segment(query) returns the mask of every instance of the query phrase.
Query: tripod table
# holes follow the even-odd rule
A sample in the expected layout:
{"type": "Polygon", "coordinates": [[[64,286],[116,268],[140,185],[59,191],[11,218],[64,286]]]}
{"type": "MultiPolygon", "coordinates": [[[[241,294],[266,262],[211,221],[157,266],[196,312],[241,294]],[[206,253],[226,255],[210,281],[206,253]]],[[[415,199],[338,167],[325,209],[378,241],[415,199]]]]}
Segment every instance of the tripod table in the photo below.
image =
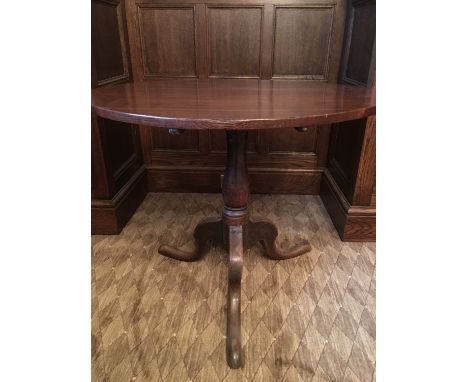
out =
{"type": "Polygon", "coordinates": [[[118,121],[148,126],[157,126],[170,129],[170,133],[178,134],[187,129],[208,129],[225,130],[227,139],[227,158],[222,190],[224,205],[222,216],[202,220],[195,229],[194,236],[197,246],[196,251],[190,252],[164,245],[158,249],[162,255],[182,261],[196,261],[207,251],[209,242],[216,242],[223,245],[229,254],[227,310],[227,362],[232,369],[242,366],[240,301],[241,295],[241,281],[244,251],[256,242],[262,242],[267,257],[277,260],[287,259],[301,255],[311,250],[309,243],[301,243],[289,249],[280,249],[275,242],[278,232],[274,223],[265,219],[248,217],[249,184],[246,160],[248,131],[258,129],[295,128],[300,130],[312,125],[328,124],[371,117],[376,114],[375,97],[370,89],[302,80],[211,79],[162,79],[143,82],[129,83],[94,89],[92,93],[92,110],[101,117],[118,121]]]}

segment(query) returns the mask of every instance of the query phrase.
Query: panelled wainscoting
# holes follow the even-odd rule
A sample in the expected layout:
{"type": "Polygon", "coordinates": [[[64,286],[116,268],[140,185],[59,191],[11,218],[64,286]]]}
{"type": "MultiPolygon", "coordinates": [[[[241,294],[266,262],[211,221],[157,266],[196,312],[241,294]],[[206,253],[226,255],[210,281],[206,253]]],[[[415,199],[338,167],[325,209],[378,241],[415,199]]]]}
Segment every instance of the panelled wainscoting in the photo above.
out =
{"type": "MultiPolygon", "coordinates": [[[[320,193],[329,213],[342,240],[351,241],[374,241],[376,233],[376,133],[375,118],[368,120],[368,125],[362,120],[334,124],[331,129],[327,168],[322,179],[321,189],[320,193]]],[[[376,23],[375,12],[375,0],[354,0],[348,2],[346,33],[344,42],[340,78],[341,82],[348,85],[372,87],[375,93],[375,27],[376,23]]]]}
{"type": "MultiPolygon", "coordinates": [[[[205,1],[141,0],[92,0],[92,47],[93,87],[110,85],[124,81],[137,81],[164,78],[215,78],[302,79],[335,83],[347,79],[355,85],[362,85],[363,72],[373,74],[359,67],[359,54],[363,45],[371,51],[369,68],[373,66],[373,45],[361,36],[367,32],[362,25],[372,16],[367,7],[368,1],[355,1],[347,11],[346,0],[306,0],[299,2],[288,0],[205,1]]],[[[225,132],[219,131],[186,131],[178,135],[171,135],[167,129],[156,127],[148,129],[93,117],[92,146],[92,232],[107,234],[119,232],[147,192],[219,192],[226,154],[225,132]]],[[[330,126],[306,126],[308,131],[301,133],[293,129],[249,133],[248,163],[252,193],[297,194],[321,194],[341,237],[346,240],[372,240],[375,233],[375,210],[367,201],[357,190],[373,188],[375,177],[364,182],[357,178],[368,171],[372,149],[363,153],[362,129],[342,129],[330,126]],[[345,158],[339,158],[339,152],[347,138],[346,134],[355,134],[345,158]],[[353,215],[355,208],[364,206],[368,209],[353,215]],[[339,179],[340,170],[348,183],[339,179]]]]}

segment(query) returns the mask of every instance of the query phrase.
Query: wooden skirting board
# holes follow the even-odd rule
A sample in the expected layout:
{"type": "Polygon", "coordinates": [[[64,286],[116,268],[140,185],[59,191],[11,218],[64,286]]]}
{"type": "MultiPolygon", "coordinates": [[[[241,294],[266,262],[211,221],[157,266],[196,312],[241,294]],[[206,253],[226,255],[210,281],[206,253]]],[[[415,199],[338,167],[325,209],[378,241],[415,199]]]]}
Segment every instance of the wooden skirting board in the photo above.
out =
{"type": "MultiPolygon", "coordinates": [[[[319,194],[341,239],[348,242],[375,241],[376,235],[376,207],[351,206],[327,169],[323,171],[318,170],[294,173],[256,171],[252,168],[251,175],[251,185],[253,193],[266,193],[319,194]],[[264,188],[270,183],[277,185],[274,190],[264,188]],[[272,177],[278,178],[271,182],[272,177]]],[[[119,234],[123,228],[146,196],[147,192],[221,192],[220,177],[222,170],[217,171],[204,169],[196,170],[174,170],[155,168],[146,169],[143,165],[117,194],[110,200],[92,200],[92,234],[119,234]],[[212,186],[219,183],[219,188],[212,186]]]]}
{"type": "Polygon", "coordinates": [[[128,221],[144,199],[148,192],[147,187],[146,170],[143,164],[111,200],[104,200],[92,199],[91,206],[91,234],[119,234],[128,221]]]}
{"type": "Polygon", "coordinates": [[[332,221],[340,237],[344,241],[352,241],[356,242],[369,241],[376,241],[376,211],[375,207],[367,206],[351,206],[333,178],[328,170],[325,170],[322,179],[320,191],[320,195],[332,221]]]}
{"type": "MultiPolygon", "coordinates": [[[[176,168],[152,167],[147,167],[148,189],[151,192],[221,192],[221,177],[225,168],[176,168]]],[[[261,169],[249,168],[250,189],[252,193],[267,194],[319,194],[322,170],[261,169]]]]}

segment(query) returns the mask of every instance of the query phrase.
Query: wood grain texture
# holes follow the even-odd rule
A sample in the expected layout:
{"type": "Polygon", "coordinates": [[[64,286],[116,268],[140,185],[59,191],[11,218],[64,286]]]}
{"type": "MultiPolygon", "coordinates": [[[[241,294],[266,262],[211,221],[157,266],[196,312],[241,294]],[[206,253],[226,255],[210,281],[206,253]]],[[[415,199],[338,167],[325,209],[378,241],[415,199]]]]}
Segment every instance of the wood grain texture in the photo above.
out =
{"type": "Polygon", "coordinates": [[[171,128],[194,129],[253,129],[280,128],[319,124],[324,124],[362,118],[375,113],[375,97],[370,89],[306,81],[223,80],[218,78],[210,80],[159,80],[117,85],[113,87],[94,89],[92,93],[92,108],[99,116],[125,122],[171,128]]]}
{"type": "Polygon", "coordinates": [[[130,79],[129,59],[127,48],[127,37],[125,21],[125,8],[123,2],[119,0],[91,0],[91,25],[93,82],[94,86],[127,81],[130,79]]]}
{"type": "Polygon", "coordinates": [[[330,48],[334,13],[334,6],[324,7],[276,7],[275,22],[275,38],[273,72],[273,77],[279,77],[290,76],[307,78],[317,80],[328,80],[328,63],[330,55],[329,50],[330,48]]]}
{"type": "Polygon", "coordinates": [[[183,151],[198,151],[199,145],[199,136],[196,132],[192,131],[186,131],[178,135],[174,135],[170,133],[168,129],[159,128],[149,129],[151,133],[152,150],[164,151],[175,149],[183,151]]]}
{"type": "MultiPolygon", "coordinates": [[[[272,78],[275,41],[275,16],[277,11],[300,10],[302,6],[320,8],[333,9],[333,23],[328,50],[328,82],[335,83],[338,77],[338,69],[341,58],[341,45],[345,24],[345,0],[306,0],[300,3],[289,0],[271,1],[248,0],[244,2],[232,1],[207,0],[203,2],[188,0],[181,3],[173,0],[125,0],[133,76],[137,82],[145,79],[142,57],[147,54],[142,47],[142,27],[139,14],[146,9],[172,9],[175,13],[193,8],[194,40],[196,76],[202,79],[209,76],[230,77],[259,77],[266,80],[272,78]]],[[[143,158],[153,171],[148,173],[149,179],[158,171],[160,176],[169,176],[169,172],[165,170],[167,166],[173,166],[174,173],[182,175],[179,169],[182,166],[205,167],[206,173],[213,171],[209,177],[215,181],[210,188],[215,189],[219,181],[217,168],[223,168],[225,158],[218,152],[223,152],[224,132],[209,134],[203,130],[194,132],[198,139],[187,133],[175,137],[169,136],[161,130],[154,133],[141,133],[143,158]]],[[[312,172],[326,165],[329,129],[320,129],[316,141],[312,142],[313,132],[300,134],[293,129],[280,131],[281,138],[272,131],[263,131],[257,135],[255,142],[249,141],[250,163],[262,171],[279,168],[283,171],[307,166],[308,172],[307,179],[311,180],[312,172]]],[[[163,43],[154,54],[166,56],[180,50],[163,43]]],[[[172,34],[179,36],[192,24],[174,23],[172,34]]],[[[302,193],[305,189],[294,174],[292,184],[286,188],[302,193]]],[[[291,37],[289,44],[293,46],[293,50],[300,52],[302,41],[286,30],[291,37]]],[[[304,36],[303,28],[313,30],[313,16],[298,29],[298,36],[304,36]]],[[[149,27],[153,30],[159,28],[154,19],[148,18],[149,27]]],[[[166,180],[148,179],[153,183],[165,184],[166,180]]],[[[158,77],[173,78],[172,74],[158,74],[158,77]]],[[[316,56],[325,56],[323,51],[311,52],[316,56]]],[[[180,179],[179,185],[187,183],[184,179],[180,179]]],[[[287,23],[289,28],[294,28],[294,23],[287,23]]],[[[276,173],[271,173],[272,179],[277,177],[276,173]]],[[[167,182],[174,182],[173,176],[167,182]]],[[[205,182],[195,179],[201,185],[205,182]]],[[[321,45],[313,43],[318,49],[321,45]]]]}
{"type": "Polygon", "coordinates": [[[110,175],[106,166],[106,158],[104,154],[103,147],[97,117],[94,113],[91,113],[91,194],[92,198],[101,199],[111,198],[112,194],[110,180],[110,175]]]}
{"type": "MultiPolygon", "coordinates": [[[[221,192],[220,182],[223,172],[223,168],[179,168],[171,166],[166,168],[156,167],[148,167],[148,189],[152,192],[221,192]]],[[[249,169],[252,192],[263,194],[291,194],[314,195],[319,194],[322,171],[314,170],[305,171],[277,170],[266,169],[262,170],[258,169],[249,169]]]]}
{"type": "Polygon", "coordinates": [[[181,248],[167,245],[160,246],[158,252],[165,256],[176,260],[190,262],[200,259],[206,247],[206,242],[211,241],[218,245],[222,245],[227,249],[229,256],[228,294],[227,301],[227,325],[226,356],[227,362],[232,369],[240,368],[243,363],[243,358],[241,332],[241,284],[243,268],[243,253],[251,246],[259,241],[263,244],[266,256],[274,260],[284,260],[296,257],[310,251],[312,247],[305,241],[288,249],[281,249],[276,242],[278,230],[275,224],[267,219],[249,219],[248,206],[250,195],[250,188],[247,164],[247,142],[248,132],[231,130],[226,133],[227,158],[222,185],[223,206],[222,219],[218,217],[203,219],[195,228],[194,237],[198,247],[193,251],[186,251],[181,248]]]}
{"type": "Polygon", "coordinates": [[[118,191],[111,199],[93,199],[91,203],[91,234],[119,234],[139,206],[147,194],[147,182],[145,169],[142,165],[123,186],[118,191]]]}
{"type": "Polygon", "coordinates": [[[318,126],[310,126],[303,132],[294,131],[287,129],[282,129],[270,134],[269,149],[269,153],[278,152],[310,153],[315,153],[317,149],[317,136],[318,126]]]}
{"type": "Polygon", "coordinates": [[[329,158],[327,167],[338,185],[349,201],[353,201],[357,175],[359,168],[360,154],[362,149],[365,132],[365,119],[348,121],[332,125],[329,146],[329,158]]]}
{"type": "Polygon", "coordinates": [[[142,52],[143,58],[143,77],[147,78],[163,76],[168,77],[196,77],[195,28],[195,16],[193,7],[160,7],[145,5],[139,7],[139,20],[142,52]]]}
{"type": "Polygon", "coordinates": [[[348,13],[349,13],[346,37],[344,47],[342,69],[342,80],[346,83],[364,86],[372,86],[375,76],[375,47],[376,25],[376,5],[375,0],[355,0],[348,3],[348,13]]]}
{"type": "MultiPolygon", "coordinates": [[[[174,11],[170,18],[174,36],[188,34],[192,42],[195,72],[188,74],[204,78],[209,76],[214,57],[209,49],[210,39],[210,21],[217,25],[219,32],[216,38],[227,43],[226,47],[221,47],[226,53],[252,43],[260,32],[260,46],[258,75],[263,79],[270,79],[273,74],[277,14],[288,11],[298,19],[315,20],[311,15],[315,9],[333,10],[333,23],[328,50],[328,81],[332,83],[337,81],[345,21],[345,0],[331,1],[306,0],[299,5],[294,0],[266,1],[248,0],[240,4],[236,1],[207,0],[202,3],[192,0],[177,3],[173,0],[92,0],[103,5],[106,15],[112,15],[114,22],[118,15],[114,10],[120,8],[123,22],[117,35],[115,26],[100,29],[101,39],[112,44],[126,32],[126,25],[129,30],[129,45],[121,44],[130,54],[132,64],[128,63],[131,75],[138,81],[144,80],[144,70],[142,58],[146,53],[142,47],[143,34],[140,13],[146,10],[157,10],[174,11]],[[190,23],[180,22],[179,15],[189,13],[193,14],[190,23]],[[244,28],[250,33],[239,34],[238,24],[247,23],[244,28]],[[303,7],[307,8],[305,17],[299,13],[303,7]],[[261,13],[260,25],[256,15],[260,9],[261,13]],[[225,29],[228,35],[225,39],[221,34],[225,29]],[[215,11],[215,17],[209,17],[210,11],[215,11]],[[193,27],[193,32],[187,33],[189,27],[193,27]]],[[[141,156],[148,169],[147,178],[153,190],[166,189],[171,185],[184,192],[199,190],[219,190],[220,178],[225,159],[224,131],[188,131],[178,136],[169,135],[166,128],[158,126],[152,130],[145,127],[138,128],[138,139],[141,146],[141,156]]],[[[323,171],[327,163],[330,128],[322,125],[316,132],[311,130],[301,134],[293,129],[263,130],[249,140],[247,161],[253,177],[252,190],[256,192],[277,192],[318,193],[323,171]]],[[[352,47],[357,53],[350,62],[365,62],[359,53],[365,34],[360,32],[372,17],[368,10],[372,8],[372,0],[348,2],[356,12],[354,23],[354,35],[348,32],[344,47],[352,47]]],[[[116,192],[112,172],[119,174],[123,182],[131,171],[123,171],[108,163],[100,145],[93,150],[93,158],[101,159],[101,164],[93,167],[93,179],[104,179],[100,174],[107,174],[108,184],[93,182],[93,195],[111,195],[116,192]]],[[[163,42],[152,50],[157,62],[169,62],[168,55],[182,56],[188,43],[184,42],[175,50],[174,45],[163,42]]],[[[284,33],[291,36],[289,43],[299,54],[293,61],[302,61],[301,40],[290,31],[299,24],[285,19],[284,33]]],[[[248,76],[249,60],[255,55],[249,53],[234,66],[244,68],[238,73],[221,75],[226,76],[248,76]]],[[[148,27],[151,45],[158,28],[157,22],[162,19],[148,17],[148,27]]],[[[306,21],[297,29],[297,36],[314,27],[311,23],[306,21]]],[[[316,56],[325,57],[319,43],[311,42],[317,49],[313,52],[316,56]]],[[[354,128],[352,123],[350,129],[342,128],[342,141],[346,142],[344,135],[351,134],[354,128]]],[[[95,87],[97,83],[96,65],[93,61],[92,69],[95,87]]],[[[370,204],[375,206],[375,186],[370,197],[370,204]]],[[[171,77],[175,74],[157,73],[158,77],[171,77]]],[[[351,196],[356,186],[352,180],[350,188],[351,196]]],[[[326,15],[318,13],[320,21],[326,19],[326,15]]],[[[117,135],[123,143],[124,135],[116,131],[117,135]]],[[[167,35],[169,31],[164,30],[157,33],[167,35]]],[[[358,73],[360,68],[356,67],[351,72],[358,73]]],[[[180,60],[173,63],[180,67],[180,60]]],[[[117,65],[118,59],[110,64],[117,65]]]]}
{"type": "Polygon", "coordinates": [[[208,60],[210,63],[209,77],[245,77],[260,78],[260,64],[262,21],[262,7],[207,7],[208,29],[208,60]]]}
{"type": "Polygon", "coordinates": [[[375,116],[367,117],[362,146],[359,158],[359,165],[357,173],[352,201],[353,205],[362,206],[367,206],[372,204],[372,200],[375,189],[376,179],[376,120],[375,116]]]}
{"type": "Polygon", "coordinates": [[[344,241],[355,241],[359,242],[366,241],[376,241],[376,211],[375,206],[352,206],[347,199],[329,171],[326,170],[321,182],[320,195],[332,221],[340,237],[344,241]]]}
{"type": "MultiPolygon", "coordinates": [[[[146,194],[146,179],[142,172],[142,166],[140,146],[136,126],[116,121],[101,118],[92,113],[91,118],[91,135],[92,161],[91,165],[92,225],[93,232],[117,233],[123,227],[146,194]],[[135,181],[135,176],[139,177],[138,186],[131,186],[135,181]]],[[[131,79],[128,40],[126,22],[125,3],[119,0],[91,0],[92,20],[91,59],[92,63],[92,88],[107,86],[131,79]]]]}

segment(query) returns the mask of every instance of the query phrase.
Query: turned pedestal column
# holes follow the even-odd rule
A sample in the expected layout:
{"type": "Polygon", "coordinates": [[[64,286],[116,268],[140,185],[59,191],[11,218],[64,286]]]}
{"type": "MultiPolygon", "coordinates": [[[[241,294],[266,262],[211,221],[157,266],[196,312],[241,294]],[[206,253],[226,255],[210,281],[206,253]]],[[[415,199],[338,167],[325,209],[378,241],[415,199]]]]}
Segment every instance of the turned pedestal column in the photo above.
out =
{"type": "Polygon", "coordinates": [[[308,243],[298,245],[288,250],[282,250],[277,247],[275,240],[278,234],[276,226],[270,220],[249,218],[248,211],[248,202],[250,193],[247,167],[246,163],[247,141],[247,131],[241,131],[227,130],[227,159],[222,191],[224,205],[222,217],[208,218],[200,222],[195,229],[194,236],[197,247],[193,252],[182,251],[176,248],[164,245],[158,249],[161,254],[174,259],[185,261],[194,261],[200,258],[205,252],[210,241],[222,244],[229,253],[229,262],[227,308],[227,341],[226,348],[227,362],[231,368],[237,368],[242,365],[241,318],[240,314],[241,296],[241,283],[244,251],[256,242],[260,241],[264,246],[266,257],[277,260],[292,258],[307,252],[311,249],[308,243]]]}

